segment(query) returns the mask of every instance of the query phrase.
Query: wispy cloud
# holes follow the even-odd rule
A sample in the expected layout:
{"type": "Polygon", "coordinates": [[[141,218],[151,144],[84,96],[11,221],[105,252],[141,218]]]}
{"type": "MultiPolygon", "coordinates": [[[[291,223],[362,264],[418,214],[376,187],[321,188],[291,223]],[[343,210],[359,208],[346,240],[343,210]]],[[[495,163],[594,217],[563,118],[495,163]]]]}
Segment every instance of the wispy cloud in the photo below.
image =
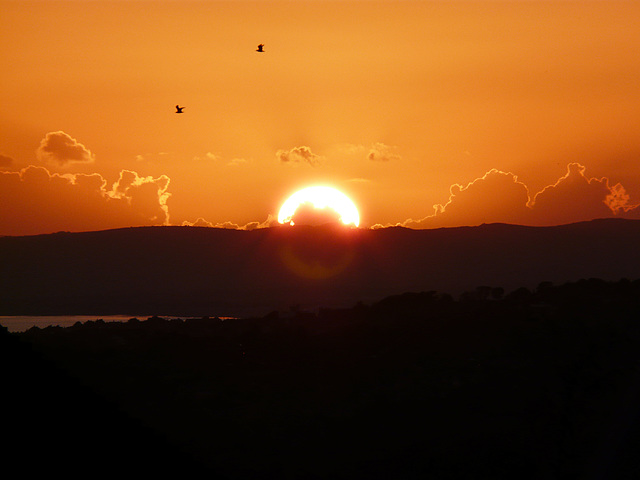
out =
{"type": "Polygon", "coordinates": [[[222,159],[223,158],[219,155],[211,152],[206,152],[205,154],[194,157],[195,162],[196,161],[221,161],[222,159]]]}
{"type": "Polygon", "coordinates": [[[208,152],[203,155],[194,157],[193,160],[197,162],[208,162],[220,165],[224,165],[228,166],[235,167],[248,164],[249,162],[246,158],[235,157],[228,161],[227,161],[220,155],[212,152],[208,152]]]}
{"type": "Polygon", "coordinates": [[[367,156],[368,160],[375,161],[383,161],[381,162],[394,161],[398,160],[401,158],[397,151],[397,147],[391,146],[386,145],[382,143],[375,143],[370,148],[367,156]]]}
{"type": "Polygon", "coordinates": [[[347,143],[338,145],[337,148],[338,155],[347,156],[359,159],[364,159],[375,162],[385,162],[402,160],[398,151],[398,147],[394,146],[390,146],[380,142],[377,142],[368,147],[361,144],[353,144],[347,143]]]}
{"type": "Polygon", "coordinates": [[[186,221],[186,220],[182,222],[182,226],[204,227],[214,227],[214,224],[206,220],[202,217],[198,217],[194,222],[186,221]]]}
{"type": "Polygon", "coordinates": [[[182,226],[188,226],[203,227],[216,228],[240,230],[247,230],[247,231],[275,226],[279,225],[276,216],[270,214],[267,219],[261,222],[255,221],[240,225],[231,221],[228,221],[216,223],[210,222],[200,216],[195,222],[185,221],[182,222],[182,226]]]}
{"type": "Polygon", "coordinates": [[[247,159],[241,158],[232,158],[227,164],[227,166],[235,167],[245,165],[249,163],[247,159]]]}

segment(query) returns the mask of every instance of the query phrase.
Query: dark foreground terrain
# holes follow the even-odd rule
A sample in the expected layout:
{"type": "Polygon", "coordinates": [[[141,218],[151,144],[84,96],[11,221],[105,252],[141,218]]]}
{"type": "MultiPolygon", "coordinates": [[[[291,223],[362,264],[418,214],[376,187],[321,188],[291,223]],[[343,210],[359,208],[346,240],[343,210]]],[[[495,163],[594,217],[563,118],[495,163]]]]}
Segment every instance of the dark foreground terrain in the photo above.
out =
{"type": "Polygon", "coordinates": [[[67,328],[51,327],[15,334],[2,332],[3,398],[5,402],[3,435],[12,445],[3,451],[5,466],[16,463],[23,472],[90,477],[95,473],[165,475],[183,478],[282,479],[628,479],[640,477],[640,280],[609,282],[593,279],[554,286],[546,282],[531,290],[523,288],[504,294],[500,288],[480,287],[457,300],[436,292],[408,293],[352,308],[224,321],[214,318],[171,320],[156,318],[119,323],[91,322],[67,328]]]}

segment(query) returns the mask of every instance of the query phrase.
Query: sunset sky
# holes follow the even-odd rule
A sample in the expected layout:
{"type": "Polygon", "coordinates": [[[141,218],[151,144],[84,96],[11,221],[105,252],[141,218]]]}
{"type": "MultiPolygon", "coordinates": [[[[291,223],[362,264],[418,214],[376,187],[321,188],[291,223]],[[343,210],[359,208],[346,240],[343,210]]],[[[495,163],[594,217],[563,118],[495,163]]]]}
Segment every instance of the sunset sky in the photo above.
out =
{"type": "Polygon", "coordinates": [[[501,222],[535,225],[553,225],[604,217],[640,218],[640,2],[565,0],[341,1],[16,1],[0,1],[0,57],[3,63],[0,84],[0,235],[20,235],[147,225],[209,225],[248,229],[273,224],[283,202],[296,191],[311,185],[332,186],[348,195],[358,207],[362,227],[397,225],[422,228],[501,222]],[[184,114],[175,114],[175,104],[185,105],[184,114]],[[259,43],[265,44],[265,53],[255,52],[259,43]]]}

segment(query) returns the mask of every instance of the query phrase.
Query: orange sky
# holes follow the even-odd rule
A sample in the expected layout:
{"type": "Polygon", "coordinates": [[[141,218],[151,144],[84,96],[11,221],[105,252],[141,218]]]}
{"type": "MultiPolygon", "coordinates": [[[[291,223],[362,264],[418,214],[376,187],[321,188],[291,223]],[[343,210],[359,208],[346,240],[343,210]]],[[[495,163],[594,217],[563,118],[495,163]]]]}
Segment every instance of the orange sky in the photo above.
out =
{"type": "Polygon", "coordinates": [[[269,224],[286,198],[300,188],[320,183],[340,189],[359,206],[362,227],[398,224],[419,228],[501,222],[540,225],[564,223],[614,215],[640,219],[640,99],[640,2],[594,1],[279,1],[0,1],[0,56],[3,62],[0,85],[0,236],[98,229],[138,225],[191,223],[250,227],[269,224]],[[182,115],[174,114],[177,103],[186,107],[182,115]],[[265,43],[265,53],[254,52],[258,43],[265,43]]]}

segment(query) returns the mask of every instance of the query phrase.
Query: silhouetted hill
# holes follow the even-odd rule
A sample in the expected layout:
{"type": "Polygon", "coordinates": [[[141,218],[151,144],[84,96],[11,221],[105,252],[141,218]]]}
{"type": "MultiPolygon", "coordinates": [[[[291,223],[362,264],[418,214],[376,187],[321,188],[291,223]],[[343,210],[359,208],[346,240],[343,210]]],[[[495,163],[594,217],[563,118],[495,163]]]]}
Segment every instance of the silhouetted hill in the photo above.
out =
{"type": "MultiPolygon", "coordinates": [[[[176,448],[175,442],[126,412],[119,405],[88,387],[87,383],[62,368],[60,363],[50,357],[46,358],[0,326],[0,361],[2,368],[0,407],[2,412],[3,464],[5,468],[35,477],[42,477],[60,473],[66,479],[121,477],[124,473],[142,478],[171,476],[181,478],[197,478],[206,471],[190,455],[176,448]]],[[[104,377],[97,382],[104,385],[104,377]]]]}
{"type": "Polygon", "coordinates": [[[62,233],[34,236],[0,238],[0,314],[102,314],[243,316],[276,310],[287,310],[291,307],[348,306],[359,300],[367,302],[408,291],[435,290],[455,295],[480,285],[512,289],[522,286],[530,288],[545,280],[557,283],[591,277],[613,280],[638,277],[640,273],[640,221],[610,219],[553,227],[528,227],[500,224],[429,230],[394,228],[375,230],[337,228],[332,226],[310,227],[281,227],[248,231],[187,227],[146,227],[82,233],[62,233]]]}
{"type": "Polygon", "coordinates": [[[377,479],[553,479],[618,480],[640,478],[640,412],[640,280],[608,282],[596,278],[555,286],[545,282],[534,289],[520,288],[505,294],[480,287],[460,300],[435,292],[408,292],[344,309],[322,309],[316,314],[278,315],[222,321],[216,318],[130,320],[126,322],[93,321],[68,327],[33,328],[21,334],[0,334],[0,352],[9,373],[2,382],[14,404],[5,413],[25,427],[9,430],[8,438],[31,447],[31,472],[50,473],[57,458],[64,456],[69,465],[97,465],[104,458],[112,473],[126,458],[133,461],[135,475],[147,463],[150,475],[162,470],[183,478],[368,480],[377,479]],[[59,430],[76,433],[69,444],[53,443],[59,430]],[[114,429],[122,434],[111,443],[103,439],[114,429]]]}

